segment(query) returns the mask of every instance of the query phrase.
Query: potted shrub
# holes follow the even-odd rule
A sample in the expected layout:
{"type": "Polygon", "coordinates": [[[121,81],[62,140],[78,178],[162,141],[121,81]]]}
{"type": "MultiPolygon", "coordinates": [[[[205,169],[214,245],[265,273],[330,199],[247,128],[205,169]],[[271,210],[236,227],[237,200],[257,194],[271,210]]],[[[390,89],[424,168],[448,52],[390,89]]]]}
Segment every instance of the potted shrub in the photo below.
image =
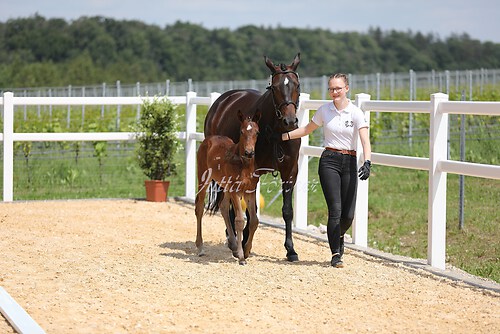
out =
{"type": "Polygon", "coordinates": [[[178,121],[177,106],[173,104],[165,97],[159,98],[155,96],[153,99],[145,99],[142,106],[140,117],[137,123],[136,129],[137,137],[137,146],[136,151],[139,165],[149,180],[145,180],[146,192],[146,200],[160,202],[166,201],[168,197],[168,188],[170,183],[166,178],[176,172],[176,164],[173,158],[180,148],[180,143],[177,137],[178,125],[178,121]]]}

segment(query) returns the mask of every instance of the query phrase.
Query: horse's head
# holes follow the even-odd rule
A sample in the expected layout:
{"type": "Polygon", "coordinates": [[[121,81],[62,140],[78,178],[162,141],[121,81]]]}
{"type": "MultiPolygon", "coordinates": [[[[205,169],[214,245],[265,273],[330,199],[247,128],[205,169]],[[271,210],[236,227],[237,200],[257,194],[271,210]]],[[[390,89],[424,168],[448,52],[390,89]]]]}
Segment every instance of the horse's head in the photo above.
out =
{"type": "Polygon", "coordinates": [[[259,133],[259,127],[258,123],[262,113],[258,110],[253,117],[244,117],[241,111],[242,110],[238,110],[238,117],[240,121],[240,131],[239,150],[240,156],[245,158],[250,159],[255,157],[255,146],[257,141],[257,137],[259,133]]]}
{"type": "Polygon", "coordinates": [[[285,131],[291,131],[297,127],[298,121],[296,114],[298,109],[300,90],[299,76],[296,70],[300,62],[300,53],[298,53],[290,65],[282,64],[275,65],[272,60],[265,56],[265,62],[267,66],[271,71],[271,76],[270,83],[267,89],[270,89],[274,105],[276,116],[279,121],[278,127],[285,131]]]}

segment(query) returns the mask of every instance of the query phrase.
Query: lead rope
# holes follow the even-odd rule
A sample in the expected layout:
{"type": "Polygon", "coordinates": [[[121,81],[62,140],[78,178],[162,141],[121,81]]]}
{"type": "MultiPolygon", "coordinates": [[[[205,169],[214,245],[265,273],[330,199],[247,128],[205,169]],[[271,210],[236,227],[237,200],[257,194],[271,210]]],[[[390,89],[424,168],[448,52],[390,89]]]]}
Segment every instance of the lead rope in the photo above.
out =
{"type": "Polygon", "coordinates": [[[278,175],[278,161],[279,163],[283,162],[284,158],[284,151],[281,145],[276,141],[272,140],[272,135],[273,131],[269,124],[267,124],[265,129],[266,133],[266,136],[269,142],[272,144],[273,148],[273,156],[272,163],[273,169],[274,169],[272,173],[273,177],[277,177],[278,175]]]}

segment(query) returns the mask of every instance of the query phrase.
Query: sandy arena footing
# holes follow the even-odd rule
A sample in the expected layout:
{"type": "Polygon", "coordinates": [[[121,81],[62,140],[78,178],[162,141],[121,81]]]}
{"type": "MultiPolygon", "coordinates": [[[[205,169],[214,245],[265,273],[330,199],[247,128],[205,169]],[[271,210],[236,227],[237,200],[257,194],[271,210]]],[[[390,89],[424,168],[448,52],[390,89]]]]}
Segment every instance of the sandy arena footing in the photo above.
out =
{"type": "MultiPolygon", "coordinates": [[[[492,333],[500,329],[500,294],[496,283],[475,278],[494,289],[471,284],[438,272],[434,273],[420,261],[396,260],[351,247],[346,250],[344,269],[331,268],[328,244],[318,236],[294,234],[295,247],[300,257],[300,262],[290,263],[285,260],[284,231],[270,223],[262,224],[256,232],[253,250],[246,266],[240,266],[225,244],[224,224],[221,216],[205,216],[203,230],[207,256],[199,257],[195,248],[196,224],[193,205],[183,202],[153,203],[135,200],[73,200],[0,203],[0,284],[47,333],[269,333],[274,332],[321,333],[333,332],[408,333],[450,332],[457,333],[492,333]]],[[[0,316],[0,333],[14,333],[12,327],[0,316]]]]}

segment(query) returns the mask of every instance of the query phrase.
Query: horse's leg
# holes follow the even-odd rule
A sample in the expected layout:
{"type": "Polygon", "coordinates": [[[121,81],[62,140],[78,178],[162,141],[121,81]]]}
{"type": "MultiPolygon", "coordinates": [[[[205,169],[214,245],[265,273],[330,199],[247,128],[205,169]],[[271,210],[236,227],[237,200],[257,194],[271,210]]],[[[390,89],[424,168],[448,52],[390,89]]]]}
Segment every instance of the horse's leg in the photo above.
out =
{"type": "Polygon", "coordinates": [[[243,250],[242,243],[244,224],[243,212],[240,197],[234,191],[231,195],[231,199],[233,203],[233,206],[235,210],[235,227],[237,242],[237,252],[236,256],[239,260],[239,265],[245,265],[246,263],[243,250]]]}
{"type": "Polygon", "coordinates": [[[295,251],[294,248],[292,236],[293,210],[292,203],[293,185],[287,184],[287,182],[283,182],[282,190],[283,190],[282,194],[283,198],[282,215],[285,222],[286,233],[284,246],[287,251],[287,260],[291,262],[297,261],[299,260],[298,255],[295,251]]]}
{"type": "Polygon", "coordinates": [[[195,213],[197,220],[197,227],[196,246],[198,250],[198,255],[200,256],[205,255],[203,247],[202,228],[202,219],[204,212],[204,203],[206,192],[206,187],[202,186],[199,186],[198,192],[195,199],[195,213]]]}
{"type": "Polygon", "coordinates": [[[257,216],[256,197],[256,192],[251,192],[253,193],[245,194],[245,200],[247,204],[247,224],[245,228],[248,232],[248,236],[246,242],[244,245],[244,254],[245,258],[249,257],[251,251],[254,234],[258,227],[259,221],[257,216]]]}
{"type": "MultiPolygon", "coordinates": [[[[229,213],[229,217],[231,225],[233,229],[234,231],[235,229],[235,222],[234,224],[235,218],[235,210],[233,205],[230,205],[229,213]]],[[[228,233],[228,232],[226,229],[226,237],[228,233]]]]}
{"type": "MultiPolygon", "coordinates": [[[[231,205],[229,212],[229,215],[232,227],[235,228],[235,222],[234,224],[235,218],[235,213],[234,206],[231,205]]],[[[243,245],[245,245],[248,239],[249,235],[249,226],[247,223],[243,231],[243,245]]],[[[250,221],[250,218],[248,210],[249,209],[245,210],[245,214],[247,218],[247,221],[250,221]]],[[[226,231],[226,236],[227,234],[227,229],[226,231]]]]}
{"type": "Polygon", "coordinates": [[[222,216],[223,216],[226,227],[227,233],[228,247],[232,250],[233,254],[233,256],[237,257],[237,243],[235,234],[232,226],[230,221],[229,212],[230,201],[231,197],[228,193],[224,193],[224,196],[220,204],[220,211],[222,216]]]}
{"type": "MultiPolygon", "coordinates": [[[[248,241],[250,232],[249,228],[249,224],[247,223],[243,231],[243,246],[246,245],[247,241],[248,241]]],[[[248,209],[246,209],[245,211],[246,219],[247,217],[247,222],[250,222],[250,214],[248,209]]],[[[248,205],[247,206],[248,208],[248,205]]]]}

